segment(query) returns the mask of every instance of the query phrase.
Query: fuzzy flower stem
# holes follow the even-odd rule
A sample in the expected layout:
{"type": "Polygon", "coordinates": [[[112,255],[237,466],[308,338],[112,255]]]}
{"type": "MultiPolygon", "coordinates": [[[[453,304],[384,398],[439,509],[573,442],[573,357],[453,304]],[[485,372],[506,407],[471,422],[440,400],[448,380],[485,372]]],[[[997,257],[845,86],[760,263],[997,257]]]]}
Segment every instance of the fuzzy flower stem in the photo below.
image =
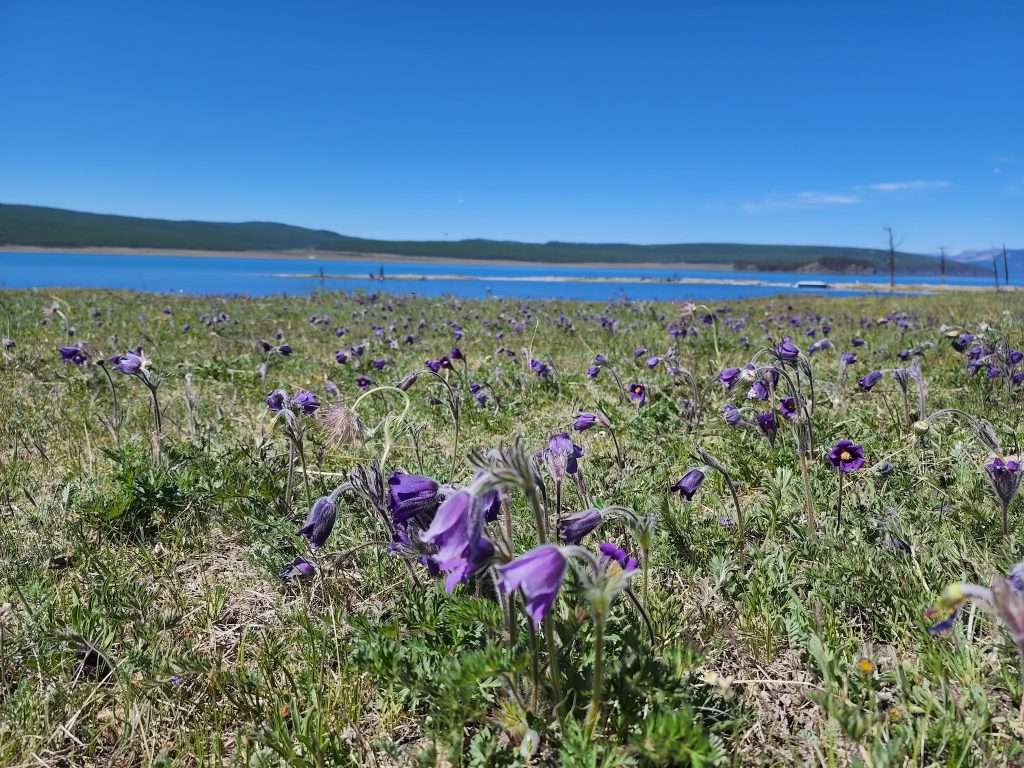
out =
{"type": "Polygon", "coordinates": [[[561,706],[562,692],[559,653],[554,634],[554,617],[550,612],[545,618],[543,623],[545,639],[548,647],[550,681],[553,689],[556,715],[560,710],[561,706]]]}
{"type": "Polygon", "coordinates": [[[837,528],[840,528],[842,524],[842,516],[843,494],[845,473],[841,472],[839,474],[839,484],[837,506],[837,528]]]}
{"type": "Polygon", "coordinates": [[[119,425],[118,400],[115,386],[109,371],[104,362],[100,359],[99,364],[107,380],[111,394],[112,400],[112,404],[111,423],[116,432],[119,425]]]}
{"type": "Polygon", "coordinates": [[[605,611],[597,610],[594,614],[594,659],[591,686],[591,698],[585,724],[585,730],[587,741],[592,740],[594,731],[599,718],[603,684],[605,611]]]}
{"type": "Polygon", "coordinates": [[[813,536],[816,530],[816,518],[814,506],[813,496],[811,488],[811,477],[809,463],[806,455],[802,450],[799,451],[801,476],[804,493],[804,503],[809,535],[813,536]]]}

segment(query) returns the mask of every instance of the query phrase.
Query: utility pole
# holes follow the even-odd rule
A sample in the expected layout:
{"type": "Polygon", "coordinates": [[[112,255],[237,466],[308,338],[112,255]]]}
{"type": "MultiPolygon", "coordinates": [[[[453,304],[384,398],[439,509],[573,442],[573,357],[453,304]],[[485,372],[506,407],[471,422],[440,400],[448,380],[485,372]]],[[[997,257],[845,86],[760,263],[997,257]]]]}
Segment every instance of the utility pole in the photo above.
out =
{"type": "Polygon", "coordinates": [[[888,233],[889,257],[889,283],[890,291],[894,290],[895,284],[895,249],[896,245],[894,241],[894,233],[891,227],[886,226],[882,229],[888,233]]]}
{"type": "Polygon", "coordinates": [[[1004,274],[1004,284],[1009,287],[1008,266],[1008,256],[1006,247],[1004,241],[1002,249],[1003,258],[1004,274]]]}
{"type": "Polygon", "coordinates": [[[941,281],[944,285],[945,282],[946,266],[946,251],[943,245],[940,249],[940,273],[941,281]]]}

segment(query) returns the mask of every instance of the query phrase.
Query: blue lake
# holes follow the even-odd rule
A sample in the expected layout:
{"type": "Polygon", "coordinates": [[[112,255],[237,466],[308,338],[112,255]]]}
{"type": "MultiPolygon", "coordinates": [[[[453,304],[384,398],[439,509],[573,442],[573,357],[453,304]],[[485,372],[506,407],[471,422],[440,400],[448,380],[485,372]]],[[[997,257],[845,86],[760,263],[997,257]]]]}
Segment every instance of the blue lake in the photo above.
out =
{"type": "MultiPolygon", "coordinates": [[[[768,272],[732,272],[629,267],[592,267],[420,262],[375,262],[367,260],[316,260],[73,253],[0,252],[0,288],[89,287],[169,293],[270,295],[283,293],[302,294],[317,290],[410,293],[434,296],[552,298],[601,301],[625,297],[636,300],[711,300],[765,296],[797,292],[792,283],[801,280],[818,279],[834,283],[853,282],[877,284],[882,291],[887,288],[887,276],[850,276],[768,272]],[[698,279],[753,281],[755,285],[673,283],[665,279],[698,279]],[[372,279],[382,271],[387,280],[372,279]]],[[[990,278],[946,278],[947,284],[992,286],[990,278]]],[[[938,276],[898,276],[897,284],[938,283],[938,276]]],[[[832,289],[828,295],[862,295],[866,292],[832,289]]]]}

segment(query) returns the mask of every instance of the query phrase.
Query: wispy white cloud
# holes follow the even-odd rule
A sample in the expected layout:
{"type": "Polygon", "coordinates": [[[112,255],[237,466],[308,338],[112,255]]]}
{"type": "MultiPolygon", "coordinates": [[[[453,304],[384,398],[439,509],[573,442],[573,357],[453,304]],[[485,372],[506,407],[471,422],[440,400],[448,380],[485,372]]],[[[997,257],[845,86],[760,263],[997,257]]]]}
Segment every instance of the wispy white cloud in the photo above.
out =
{"type": "Polygon", "coordinates": [[[915,190],[925,190],[949,188],[953,186],[951,182],[944,180],[933,180],[916,179],[907,181],[884,182],[871,184],[860,187],[875,191],[884,192],[889,192],[915,190]]]}
{"type": "Polygon", "coordinates": [[[760,200],[747,202],[742,205],[743,210],[749,212],[777,209],[789,209],[812,208],[841,205],[854,205],[860,203],[861,199],[858,195],[846,193],[809,191],[783,195],[774,194],[760,200]]]}

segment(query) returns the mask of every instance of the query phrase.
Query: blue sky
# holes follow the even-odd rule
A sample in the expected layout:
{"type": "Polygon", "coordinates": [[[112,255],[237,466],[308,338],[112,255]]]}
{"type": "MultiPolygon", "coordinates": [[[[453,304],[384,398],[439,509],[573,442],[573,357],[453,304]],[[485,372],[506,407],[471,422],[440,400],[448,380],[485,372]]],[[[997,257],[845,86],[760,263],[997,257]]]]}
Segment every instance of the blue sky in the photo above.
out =
{"type": "Polygon", "coordinates": [[[884,225],[892,225],[914,251],[1024,244],[1024,3],[999,3],[605,3],[171,2],[62,2],[1,0],[0,13],[0,200],[160,217],[226,220],[275,220],[372,237],[678,242],[711,241],[882,245],[884,225]]]}

